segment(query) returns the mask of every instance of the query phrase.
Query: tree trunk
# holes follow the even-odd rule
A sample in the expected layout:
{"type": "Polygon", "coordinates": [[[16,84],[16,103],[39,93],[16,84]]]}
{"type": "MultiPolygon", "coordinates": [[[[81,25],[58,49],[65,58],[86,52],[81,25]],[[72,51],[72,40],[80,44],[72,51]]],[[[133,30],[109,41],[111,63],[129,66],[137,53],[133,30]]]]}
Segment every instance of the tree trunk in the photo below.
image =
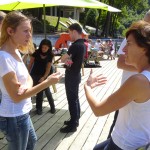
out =
{"type": "Polygon", "coordinates": [[[60,18],[61,13],[60,8],[58,5],[57,9],[58,7],[58,18],[57,23],[55,27],[55,30],[58,31],[58,29],[60,18]]]}
{"type": "Polygon", "coordinates": [[[112,36],[114,37],[116,31],[115,30],[115,25],[117,18],[118,14],[114,14],[113,16],[112,25],[111,32],[112,30],[112,36]]]}
{"type": "Polygon", "coordinates": [[[110,24],[111,15],[109,11],[107,13],[107,18],[106,16],[107,20],[106,18],[106,24],[105,29],[104,36],[107,37],[109,36],[110,24]]]}
{"type": "Polygon", "coordinates": [[[100,22],[101,10],[99,8],[99,15],[96,22],[96,32],[95,33],[97,37],[98,35],[99,23],[100,22]]]}

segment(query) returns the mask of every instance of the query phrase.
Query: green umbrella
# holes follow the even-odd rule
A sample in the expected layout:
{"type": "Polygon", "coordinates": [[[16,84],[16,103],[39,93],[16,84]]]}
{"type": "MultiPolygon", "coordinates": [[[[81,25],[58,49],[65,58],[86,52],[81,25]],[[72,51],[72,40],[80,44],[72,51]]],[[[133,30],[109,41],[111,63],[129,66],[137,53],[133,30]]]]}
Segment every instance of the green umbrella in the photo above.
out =
{"type": "MultiPolygon", "coordinates": [[[[121,10],[115,8],[103,3],[99,2],[96,0],[64,0],[2,0],[0,2],[0,10],[5,10],[9,11],[23,9],[34,8],[38,8],[43,7],[43,11],[44,19],[45,20],[45,7],[56,6],[69,6],[85,8],[90,8],[101,9],[113,12],[120,12],[121,10]]],[[[46,38],[46,28],[45,21],[44,22],[44,34],[46,38]]]]}
{"type": "Polygon", "coordinates": [[[16,10],[21,9],[34,8],[43,7],[43,5],[44,3],[46,7],[49,6],[70,6],[77,7],[92,8],[103,9],[109,11],[116,12],[120,12],[120,10],[103,3],[96,0],[68,0],[70,1],[66,0],[3,0],[3,1],[1,0],[0,5],[0,9],[3,10],[16,10]]]}

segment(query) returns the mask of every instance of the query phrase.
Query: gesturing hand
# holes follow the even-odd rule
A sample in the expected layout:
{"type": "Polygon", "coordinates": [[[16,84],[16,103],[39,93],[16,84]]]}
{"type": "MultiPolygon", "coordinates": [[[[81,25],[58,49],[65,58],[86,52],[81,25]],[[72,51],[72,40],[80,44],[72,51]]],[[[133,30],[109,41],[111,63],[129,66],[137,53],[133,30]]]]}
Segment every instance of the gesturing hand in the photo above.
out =
{"type": "Polygon", "coordinates": [[[56,84],[58,82],[60,82],[58,81],[62,78],[63,74],[59,72],[55,72],[57,73],[54,73],[47,77],[47,81],[51,84],[56,84]]]}
{"type": "Polygon", "coordinates": [[[89,85],[92,89],[93,88],[97,86],[105,84],[107,80],[106,81],[106,77],[103,77],[102,74],[98,75],[94,75],[93,72],[93,70],[91,69],[89,77],[86,83],[88,87],[89,85]]]}

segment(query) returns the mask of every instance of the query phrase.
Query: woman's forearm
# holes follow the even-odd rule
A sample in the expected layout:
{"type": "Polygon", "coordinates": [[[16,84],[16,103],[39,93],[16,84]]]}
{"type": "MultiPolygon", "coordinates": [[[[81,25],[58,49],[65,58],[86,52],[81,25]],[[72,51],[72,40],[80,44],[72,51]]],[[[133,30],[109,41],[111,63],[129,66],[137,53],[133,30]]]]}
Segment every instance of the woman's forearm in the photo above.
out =
{"type": "Polygon", "coordinates": [[[92,110],[95,115],[95,116],[99,116],[99,112],[97,108],[98,104],[98,102],[97,102],[92,90],[90,86],[87,86],[85,83],[84,88],[86,97],[89,104],[92,110]]]}
{"type": "Polygon", "coordinates": [[[35,86],[31,87],[26,90],[25,91],[24,93],[20,95],[16,94],[17,95],[13,98],[14,102],[18,103],[18,102],[22,101],[22,100],[30,97],[36,94],[49,86],[51,85],[47,84],[48,83],[44,81],[39,84],[35,86]]]}
{"type": "Polygon", "coordinates": [[[56,73],[55,73],[49,76],[48,77],[47,79],[37,85],[27,89],[28,90],[23,91],[25,92],[19,95],[17,93],[13,95],[12,94],[12,99],[15,100],[13,101],[17,103],[24,99],[28,98],[36,94],[46,88],[53,84],[55,84],[59,81],[62,76],[62,74],[58,72],[56,73]]]}

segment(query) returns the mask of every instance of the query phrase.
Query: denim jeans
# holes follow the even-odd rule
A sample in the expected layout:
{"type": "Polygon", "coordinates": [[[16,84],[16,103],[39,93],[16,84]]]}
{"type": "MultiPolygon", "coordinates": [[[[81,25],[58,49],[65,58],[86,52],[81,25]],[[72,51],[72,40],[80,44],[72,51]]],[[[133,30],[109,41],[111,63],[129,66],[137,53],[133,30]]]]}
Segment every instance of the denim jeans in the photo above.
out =
{"type": "Polygon", "coordinates": [[[96,145],[93,149],[94,150],[123,150],[120,148],[113,142],[112,138],[110,138],[105,141],[101,143],[96,145]]]}
{"type": "Polygon", "coordinates": [[[37,139],[33,125],[29,115],[29,113],[23,115],[15,117],[1,117],[0,115],[0,130],[5,134],[8,144],[8,150],[33,150],[35,146],[37,139]]]}

